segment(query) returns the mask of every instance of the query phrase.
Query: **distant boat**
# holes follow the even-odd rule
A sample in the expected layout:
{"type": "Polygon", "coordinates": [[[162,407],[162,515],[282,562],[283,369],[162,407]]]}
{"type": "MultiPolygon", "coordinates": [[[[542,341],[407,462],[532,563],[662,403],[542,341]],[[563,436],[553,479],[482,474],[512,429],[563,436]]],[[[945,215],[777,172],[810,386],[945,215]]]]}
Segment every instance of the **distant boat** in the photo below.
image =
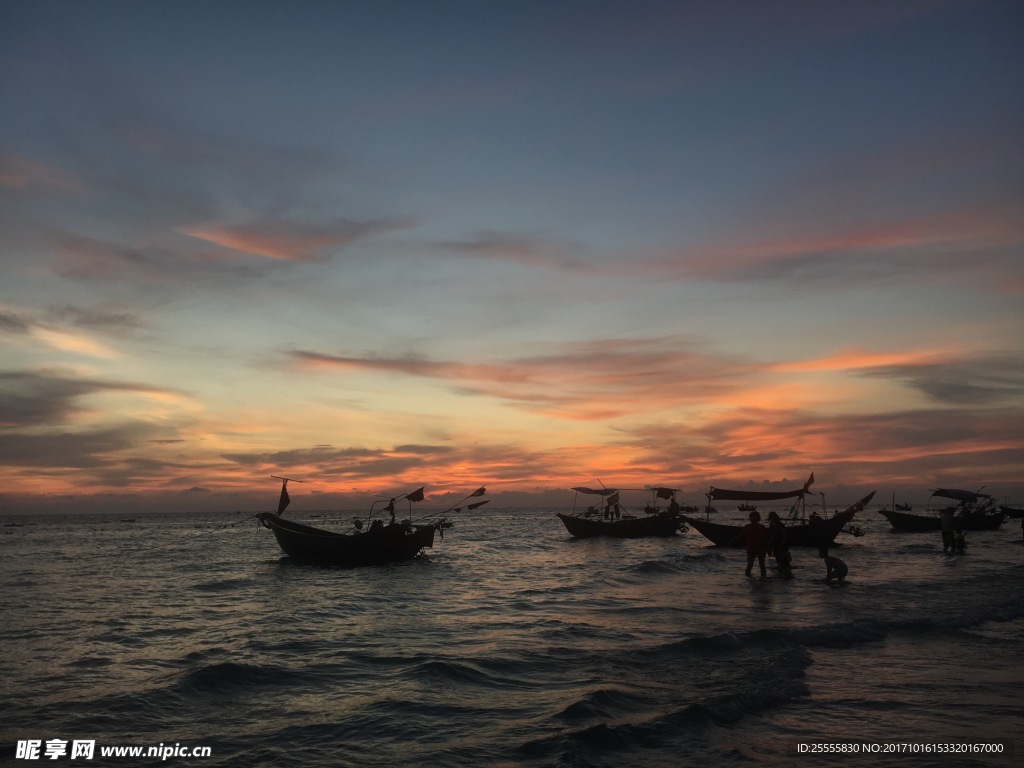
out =
{"type": "Polygon", "coordinates": [[[902,504],[898,503],[894,505],[894,510],[899,511],[908,512],[912,510],[912,506],[909,504],[902,504]]]}
{"type": "Polygon", "coordinates": [[[634,515],[623,511],[620,502],[620,489],[610,488],[595,489],[584,487],[574,487],[577,493],[602,496],[604,509],[592,505],[582,514],[575,514],[575,500],[572,514],[556,513],[571,536],[578,538],[591,538],[601,536],[620,538],[665,537],[674,536],[683,524],[681,510],[674,496],[679,489],[655,487],[646,490],[652,491],[654,503],[648,504],[643,515],[634,515]],[[659,499],[669,499],[669,505],[664,509],[657,509],[656,504],[659,499]]]}
{"type": "Polygon", "coordinates": [[[738,510],[742,512],[746,512],[757,511],[757,505],[752,505],[748,503],[742,503],[738,506],[738,510]]]}
{"type": "MultiPolygon", "coordinates": [[[[387,521],[380,519],[372,520],[365,531],[361,519],[353,520],[353,530],[343,533],[330,531],[298,523],[284,518],[283,514],[290,501],[287,489],[288,479],[278,478],[283,480],[277,513],[261,513],[257,516],[261,524],[272,531],[282,551],[297,561],[346,566],[359,566],[409,560],[415,557],[424,549],[433,547],[435,533],[451,526],[445,518],[425,524],[413,524],[409,519],[397,522],[394,519],[395,501],[405,500],[411,503],[424,500],[423,488],[392,498],[383,511],[390,513],[391,519],[387,521]]],[[[484,495],[486,488],[481,488],[468,497],[484,495]]]]}
{"type": "MultiPolygon", "coordinates": [[[[1006,511],[992,511],[992,497],[987,494],[957,489],[940,488],[932,490],[932,498],[937,497],[956,501],[954,522],[967,531],[996,530],[1001,526],[1006,516],[1006,511]]],[[[884,509],[879,512],[887,519],[894,530],[898,532],[908,533],[940,531],[941,527],[940,511],[936,510],[926,514],[909,514],[901,511],[884,509]]]]}

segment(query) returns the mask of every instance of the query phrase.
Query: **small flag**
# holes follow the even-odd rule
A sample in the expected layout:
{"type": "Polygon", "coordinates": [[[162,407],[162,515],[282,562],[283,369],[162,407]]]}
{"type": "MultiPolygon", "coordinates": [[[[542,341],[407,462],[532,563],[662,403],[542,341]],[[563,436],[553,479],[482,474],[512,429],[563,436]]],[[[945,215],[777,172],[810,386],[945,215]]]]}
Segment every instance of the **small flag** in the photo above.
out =
{"type": "Polygon", "coordinates": [[[416,502],[423,501],[424,495],[425,486],[424,486],[406,495],[406,499],[411,502],[416,502]]]}
{"type": "Polygon", "coordinates": [[[814,482],[814,474],[813,471],[805,484],[804,489],[807,490],[814,482]]]}
{"type": "Polygon", "coordinates": [[[481,487],[475,491],[466,498],[473,497],[483,496],[486,492],[486,487],[481,487]]]}
{"type": "Polygon", "coordinates": [[[287,484],[287,480],[284,480],[282,486],[281,495],[279,501],[277,515],[280,516],[290,503],[290,498],[286,488],[287,484]]]}

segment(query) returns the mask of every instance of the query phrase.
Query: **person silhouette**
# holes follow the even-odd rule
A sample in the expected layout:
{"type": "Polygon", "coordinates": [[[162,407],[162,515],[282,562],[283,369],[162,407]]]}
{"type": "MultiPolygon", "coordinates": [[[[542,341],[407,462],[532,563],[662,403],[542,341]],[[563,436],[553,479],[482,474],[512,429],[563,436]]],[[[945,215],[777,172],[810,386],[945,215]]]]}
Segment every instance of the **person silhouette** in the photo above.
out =
{"type": "Polygon", "coordinates": [[[831,585],[835,579],[838,585],[844,585],[848,571],[848,566],[840,559],[829,555],[828,546],[823,546],[819,548],[819,556],[824,560],[827,572],[824,580],[831,585]]]}
{"type": "Polygon", "coordinates": [[[768,542],[768,531],[760,521],[760,515],[756,510],[749,513],[750,522],[742,528],[740,532],[729,544],[745,541],[747,554],[747,563],[745,574],[749,578],[752,574],[753,563],[756,557],[758,561],[762,578],[766,577],[765,559],[768,542]]]}

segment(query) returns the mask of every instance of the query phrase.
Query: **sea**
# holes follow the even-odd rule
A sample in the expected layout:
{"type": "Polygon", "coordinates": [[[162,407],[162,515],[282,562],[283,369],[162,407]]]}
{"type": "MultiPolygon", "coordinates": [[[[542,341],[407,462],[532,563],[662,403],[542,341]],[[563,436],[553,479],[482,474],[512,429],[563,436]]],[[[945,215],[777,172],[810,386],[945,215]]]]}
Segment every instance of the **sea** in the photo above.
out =
{"type": "MultiPolygon", "coordinates": [[[[998,531],[969,533],[966,555],[943,555],[939,533],[896,534],[874,509],[857,514],[863,536],[841,534],[831,552],[849,565],[848,583],[831,588],[816,550],[793,549],[795,579],[779,579],[770,559],[768,579],[746,578],[744,551],[714,547],[693,529],[670,539],[571,539],[552,509],[497,509],[461,516],[427,554],[405,563],[349,569],[304,565],[289,561],[251,513],[0,517],[0,763],[16,765],[396,767],[400,766],[479,766],[537,768],[549,766],[1024,766],[1024,549],[1020,521],[1010,520],[998,531]]],[[[325,528],[345,529],[350,513],[289,511],[287,516],[325,528]]]]}

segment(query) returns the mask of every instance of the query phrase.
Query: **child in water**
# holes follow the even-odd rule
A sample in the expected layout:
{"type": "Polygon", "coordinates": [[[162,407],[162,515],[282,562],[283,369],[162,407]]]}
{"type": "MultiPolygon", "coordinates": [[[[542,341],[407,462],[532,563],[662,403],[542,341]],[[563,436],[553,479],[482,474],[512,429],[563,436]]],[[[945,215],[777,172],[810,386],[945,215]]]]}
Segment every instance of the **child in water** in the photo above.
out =
{"type": "Polygon", "coordinates": [[[842,560],[829,555],[828,546],[819,548],[819,556],[824,559],[827,571],[825,581],[831,585],[833,580],[836,580],[838,585],[843,585],[848,572],[847,566],[842,560]]]}

